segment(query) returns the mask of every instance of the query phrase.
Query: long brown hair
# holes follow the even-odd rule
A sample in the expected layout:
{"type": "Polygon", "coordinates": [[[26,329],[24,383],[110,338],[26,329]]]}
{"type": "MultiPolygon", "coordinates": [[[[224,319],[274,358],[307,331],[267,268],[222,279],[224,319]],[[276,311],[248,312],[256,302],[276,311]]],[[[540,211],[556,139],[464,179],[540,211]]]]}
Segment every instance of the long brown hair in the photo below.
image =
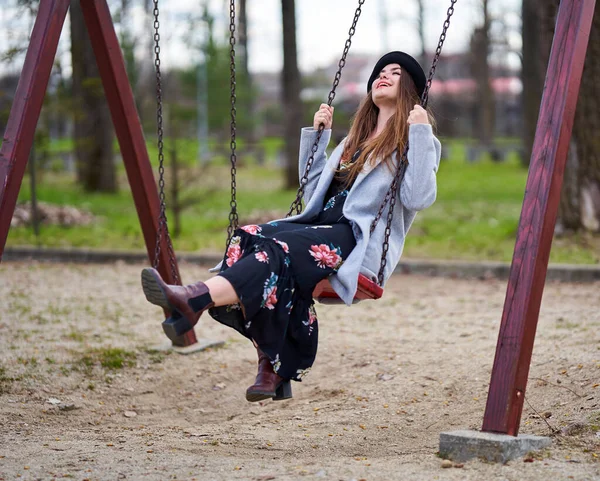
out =
{"type": "Polygon", "coordinates": [[[414,81],[406,72],[402,71],[396,100],[395,113],[388,121],[384,129],[376,138],[368,140],[370,135],[376,127],[379,109],[373,101],[371,92],[362,100],[352,122],[342,156],[342,160],[349,161],[356,152],[361,149],[360,155],[347,169],[343,170],[346,186],[350,184],[363,169],[367,161],[372,165],[383,159],[389,168],[393,170],[392,161],[392,153],[396,150],[402,152],[408,140],[409,127],[407,123],[409,113],[420,101],[414,81]]]}

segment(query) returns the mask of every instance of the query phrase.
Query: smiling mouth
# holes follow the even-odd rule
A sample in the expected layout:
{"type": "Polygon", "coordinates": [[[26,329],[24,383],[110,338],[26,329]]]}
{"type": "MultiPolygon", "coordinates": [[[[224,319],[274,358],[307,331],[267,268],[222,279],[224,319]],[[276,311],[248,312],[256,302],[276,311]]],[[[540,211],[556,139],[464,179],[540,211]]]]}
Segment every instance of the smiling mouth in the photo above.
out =
{"type": "Polygon", "coordinates": [[[378,84],[376,88],[377,89],[384,87],[389,87],[390,85],[384,82],[383,82],[379,84],[378,84]]]}

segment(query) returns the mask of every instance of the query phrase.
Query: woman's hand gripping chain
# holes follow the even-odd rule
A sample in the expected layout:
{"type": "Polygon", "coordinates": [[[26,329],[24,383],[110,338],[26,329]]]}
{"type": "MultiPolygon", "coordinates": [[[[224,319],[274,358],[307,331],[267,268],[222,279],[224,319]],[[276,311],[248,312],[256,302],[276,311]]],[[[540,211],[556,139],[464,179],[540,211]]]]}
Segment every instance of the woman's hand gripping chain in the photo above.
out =
{"type": "Polygon", "coordinates": [[[324,129],[332,129],[332,122],[334,107],[330,106],[326,104],[321,104],[319,110],[314,114],[313,129],[318,130],[320,124],[324,124],[324,129]]]}

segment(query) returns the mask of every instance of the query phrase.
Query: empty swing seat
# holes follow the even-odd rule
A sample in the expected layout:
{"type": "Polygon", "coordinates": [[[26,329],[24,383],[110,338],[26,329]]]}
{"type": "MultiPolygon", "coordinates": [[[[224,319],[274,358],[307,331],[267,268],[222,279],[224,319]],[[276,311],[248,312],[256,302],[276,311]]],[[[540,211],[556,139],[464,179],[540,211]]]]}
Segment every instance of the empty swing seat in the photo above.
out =
{"type": "MultiPolygon", "coordinates": [[[[383,288],[365,276],[360,274],[358,278],[358,284],[356,293],[354,297],[353,304],[364,300],[375,300],[381,298],[383,294],[383,288]]],[[[343,302],[333,289],[328,279],[324,279],[318,283],[313,292],[313,298],[323,304],[343,304],[343,302]]]]}

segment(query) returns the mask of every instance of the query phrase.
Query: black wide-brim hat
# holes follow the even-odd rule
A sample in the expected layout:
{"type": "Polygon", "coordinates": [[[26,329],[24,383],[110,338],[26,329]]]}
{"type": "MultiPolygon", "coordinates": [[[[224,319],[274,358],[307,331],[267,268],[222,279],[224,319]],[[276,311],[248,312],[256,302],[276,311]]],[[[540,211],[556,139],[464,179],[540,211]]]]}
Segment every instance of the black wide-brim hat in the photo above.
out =
{"type": "Polygon", "coordinates": [[[400,51],[392,51],[381,57],[376,64],[368,81],[367,88],[367,92],[370,92],[373,83],[383,68],[388,65],[395,63],[400,65],[404,72],[408,73],[414,81],[419,97],[421,97],[424,91],[426,84],[426,76],[420,64],[412,56],[400,51]]]}

